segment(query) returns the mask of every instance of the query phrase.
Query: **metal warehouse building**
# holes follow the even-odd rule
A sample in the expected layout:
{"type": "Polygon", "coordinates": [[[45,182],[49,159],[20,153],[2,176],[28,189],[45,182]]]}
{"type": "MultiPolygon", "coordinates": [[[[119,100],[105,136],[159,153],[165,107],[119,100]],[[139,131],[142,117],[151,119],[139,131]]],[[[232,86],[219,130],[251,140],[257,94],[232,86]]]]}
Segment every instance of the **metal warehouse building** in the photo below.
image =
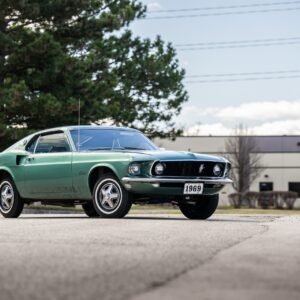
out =
{"type": "MultiPolygon", "coordinates": [[[[260,175],[251,186],[251,191],[293,191],[298,192],[300,199],[300,136],[253,136],[259,153],[262,155],[261,163],[263,170],[260,175]]],[[[185,137],[180,137],[173,141],[165,139],[158,139],[154,142],[159,146],[168,150],[189,151],[214,155],[226,156],[225,144],[229,136],[187,136],[185,137]]],[[[228,195],[234,191],[232,187],[228,185],[222,192],[221,199],[221,204],[228,205],[228,195]]],[[[296,205],[299,206],[300,200],[299,198],[296,205]]]]}

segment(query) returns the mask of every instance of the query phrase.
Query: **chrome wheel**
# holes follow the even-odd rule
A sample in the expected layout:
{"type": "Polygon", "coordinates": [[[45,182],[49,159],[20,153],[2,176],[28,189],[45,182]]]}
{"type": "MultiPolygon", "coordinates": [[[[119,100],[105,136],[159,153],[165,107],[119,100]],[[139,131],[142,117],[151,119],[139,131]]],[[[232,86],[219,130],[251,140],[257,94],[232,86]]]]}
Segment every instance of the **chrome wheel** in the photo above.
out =
{"type": "Polygon", "coordinates": [[[96,192],[96,203],[99,210],[104,212],[107,213],[112,213],[118,209],[121,203],[122,197],[122,191],[120,186],[117,181],[116,181],[112,179],[106,179],[102,181],[101,181],[97,187],[96,192]]]}
{"type": "Polygon", "coordinates": [[[7,181],[5,181],[1,183],[0,188],[0,209],[5,213],[9,212],[12,208],[14,203],[14,191],[12,185],[7,181]]]}

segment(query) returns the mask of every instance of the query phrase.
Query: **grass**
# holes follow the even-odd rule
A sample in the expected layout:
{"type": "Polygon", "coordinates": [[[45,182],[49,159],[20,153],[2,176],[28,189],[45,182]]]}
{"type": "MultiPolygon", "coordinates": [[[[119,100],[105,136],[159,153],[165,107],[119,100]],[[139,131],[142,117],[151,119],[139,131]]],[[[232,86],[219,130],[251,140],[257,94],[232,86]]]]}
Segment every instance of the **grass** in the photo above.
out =
{"type": "Polygon", "coordinates": [[[243,214],[247,215],[256,214],[265,215],[263,214],[282,215],[300,215],[300,210],[298,209],[291,210],[285,209],[261,209],[259,208],[255,209],[245,208],[237,209],[229,207],[227,208],[223,208],[217,209],[216,213],[221,214],[243,214]]]}

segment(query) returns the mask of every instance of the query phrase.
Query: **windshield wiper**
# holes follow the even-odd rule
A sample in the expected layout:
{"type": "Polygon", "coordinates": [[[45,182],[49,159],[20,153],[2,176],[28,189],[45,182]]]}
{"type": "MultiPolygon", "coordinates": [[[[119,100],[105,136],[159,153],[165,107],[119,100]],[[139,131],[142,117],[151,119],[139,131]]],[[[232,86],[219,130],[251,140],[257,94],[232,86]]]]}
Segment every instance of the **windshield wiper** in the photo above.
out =
{"type": "Polygon", "coordinates": [[[89,151],[106,150],[112,150],[112,148],[110,147],[96,147],[98,148],[94,148],[86,149],[89,151]]]}
{"type": "Polygon", "coordinates": [[[106,150],[142,150],[144,151],[148,149],[146,149],[135,147],[113,147],[115,148],[107,147],[96,147],[98,148],[93,148],[87,149],[87,151],[91,151],[106,150]]]}
{"type": "Polygon", "coordinates": [[[116,149],[129,150],[146,150],[146,149],[134,147],[120,147],[116,149]]]}

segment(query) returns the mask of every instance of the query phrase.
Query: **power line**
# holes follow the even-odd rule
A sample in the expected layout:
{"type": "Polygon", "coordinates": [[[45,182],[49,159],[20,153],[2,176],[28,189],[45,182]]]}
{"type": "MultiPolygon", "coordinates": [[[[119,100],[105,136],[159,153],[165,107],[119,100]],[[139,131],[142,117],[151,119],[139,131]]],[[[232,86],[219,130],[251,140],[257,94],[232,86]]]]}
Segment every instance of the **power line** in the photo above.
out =
{"type": "Polygon", "coordinates": [[[178,51],[194,51],[209,50],[226,49],[245,48],[250,48],[265,47],[276,46],[295,45],[300,44],[300,39],[299,41],[282,43],[267,43],[255,44],[237,45],[218,46],[207,47],[203,47],[185,48],[179,48],[178,51]]]}
{"type": "Polygon", "coordinates": [[[258,81],[262,80],[285,79],[295,79],[300,78],[300,75],[297,75],[293,76],[280,76],[276,77],[272,76],[268,77],[252,77],[246,78],[228,79],[224,79],[208,80],[190,81],[189,81],[184,82],[188,84],[205,83],[222,83],[231,82],[250,81],[258,81]]]}
{"type": "Polygon", "coordinates": [[[151,14],[164,13],[185,12],[189,12],[213,10],[226,9],[248,8],[259,7],[266,7],[275,6],[288,5],[299,4],[300,2],[300,1],[287,1],[285,2],[269,2],[265,3],[247,4],[236,5],[220,6],[205,7],[199,8],[200,7],[192,8],[183,8],[179,9],[163,10],[150,11],[147,13],[151,14]]]}
{"type": "Polygon", "coordinates": [[[252,43],[276,42],[281,41],[289,41],[300,40],[300,35],[299,37],[281,38],[271,38],[265,39],[245,40],[238,40],[226,41],[208,42],[190,43],[180,44],[176,44],[173,46],[178,47],[188,47],[199,46],[218,45],[237,44],[249,43],[253,44],[252,43]]]}
{"type": "Polygon", "coordinates": [[[224,73],[208,74],[194,75],[186,76],[186,78],[198,78],[217,77],[231,77],[235,76],[236,77],[240,76],[265,75],[283,74],[296,73],[300,73],[300,69],[297,69],[293,70],[287,70],[273,71],[269,71],[251,72],[231,73],[224,73]]]}
{"type": "Polygon", "coordinates": [[[293,76],[282,76],[258,77],[241,78],[233,79],[223,79],[207,80],[189,81],[184,82],[187,84],[194,84],[199,83],[197,84],[212,83],[223,83],[230,82],[249,81],[258,81],[262,80],[285,79],[296,79],[300,78],[300,75],[297,75],[293,76]]]}
{"type": "Polygon", "coordinates": [[[186,76],[187,79],[200,78],[199,80],[188,80],[184,82],[188,84],[205,83],[219,83],[247,81],[271,80],[274,79],[295,79],[300,78],[300,70],[297,69],[293,70],[269,71],[251,72],[229,73],[206,74],[186,76]]]}
{"type": "Polygon", "coordinates": [[[258,10],[238,11],[227,12],[213,13],[204,13],[202,14],[184,15],[167,16],[149,17],[138,20],[153,20],[174,19],[190,18],[205,17],[212,17],[234,15],[241,15],[252,14],[261,13],[278,12],[293,11],[300,10],[300,7],[296,7],[294,8],[290,8],[270,9],[258,10]]]}

